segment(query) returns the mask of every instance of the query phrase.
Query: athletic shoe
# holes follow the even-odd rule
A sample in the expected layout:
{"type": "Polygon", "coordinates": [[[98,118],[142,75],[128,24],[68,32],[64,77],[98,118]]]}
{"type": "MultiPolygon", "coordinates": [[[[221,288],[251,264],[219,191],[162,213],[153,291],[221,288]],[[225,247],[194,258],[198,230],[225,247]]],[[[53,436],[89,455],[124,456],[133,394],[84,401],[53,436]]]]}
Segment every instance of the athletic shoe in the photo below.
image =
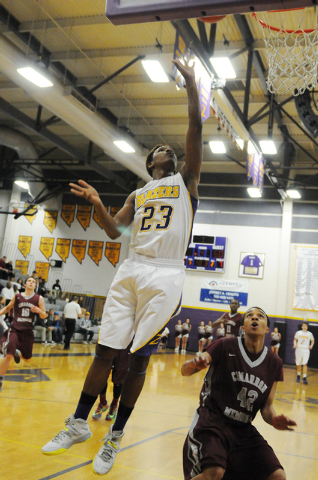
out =
{"type": "Polygon", "coordinates": [[[99,420],[102,416],[103,413],[107,411],[108,407],[108,405],[102,405],[100,402],[93,414],[92,417],[95,420],[99,420]]]}
{"type": "Polygon", "coordinates": [[[81,342],[86,345],[89,343],[86,341],[81,342]]]}
{"type": "Polygon", "coordinates": [[[186,350],[181,350],[182,355],[183,354],[186,354],[186,350]]]}
{"type": "Polygon", "coordinates": [[[119,407],[115,406],[110,406],[109,412],[108,412],[106,416],[106,420],[111,421],[115,419],[117,412],[117,408],[119,407]]]}
{"type": "Polygon", "coordinates": [[[124,434],[124,431],[112,432],[113,426],[112,425],[103,440],[105,441],[103,446],[95,457],[93,461],[93,469],[94,473],[101,475],[108,473],[111,469],[115,461],[116,456],[120,449],[120,443],[124,434]]]}
{"type": "Polygon", "coordinates": [[[304,377],[302,381],[302,383],[308,385],[308,382],[306,377],[304,377]]]}
{"type": "Polygon", "coordinates": [[[82,419],[75,419],[73,413],[71,416],[65,419],[65,428],[58,433],[55,437],[42,448],[42,453],[46,455],[57,455],[63,453],[70,448],[73,444],[80,443],[84,442],[92,437],[92,434],[89,428],[87,421],[82,419]]]}
{"type": "Polygon", "coordinates": [[[297,375],[296,379],[296,383],[300,383],[300,376],[297,375]]]}
{"type": "Polygon", "coordinates": [[[179,352],[179,348],[175,348],[175,352],[178,353],[179,352]]]}
{"type": "Polygon", "coordinates": [[[18,363],[16,364],[20,363],[20,356],[19,354],[20,352],[17,348],[14,355],[14,359],[15,363],[18,363]]]}
{"type": "Polygon", "coordinates": [[[56,342],[52,341],[50,342],[49,343],[50,346],[55,346],[56,344],[56,342]]]}
{"type": "Polygon", "coordinates": [[[42,342],[42,345],[47,346],[49,345],[49,342],[45,341],[46,342],[42,342]]]}

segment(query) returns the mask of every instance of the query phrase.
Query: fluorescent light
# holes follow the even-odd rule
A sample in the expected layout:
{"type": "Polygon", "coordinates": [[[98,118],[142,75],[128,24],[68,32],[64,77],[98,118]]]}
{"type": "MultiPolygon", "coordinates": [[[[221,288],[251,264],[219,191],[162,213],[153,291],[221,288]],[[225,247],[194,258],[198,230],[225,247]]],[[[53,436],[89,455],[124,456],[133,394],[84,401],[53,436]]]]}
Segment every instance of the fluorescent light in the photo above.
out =
{"type": "Polygon", "coordinates": [[[248,141],[248,145],[247,150],[248,154],[253,154],[257,153],[257,151],[254,145],[251,141],[248,141]]]}
{"type": "Polygon", "coordinates": [[[261,149],[264,154],[277,154],[277,150],[275,145],[273,141],[271,140],[263,140],[259,142],[260,144],[261,149]]]}
{"type": "Polygon", "coordinates": [[[242,151],[244,148],[244,140],[239,138],[239,139],[236,140],[236,142],[242,151]]]}
{"type": "Polygon", "coordinates": [[[158,83],[165,83],[169,82],[169,79],[158,60],[142,60],[142,64],[146,72],[152,81],[158,83]]]}
{"type": "Polygon", "coordinates": [[[124,152],[127,153],[133,153],[136,151],[125,141],[114,141],[113,143],[120,149],[124,152]]]}
{"type": "Polygon", "coordinates": [[[253,187],[249,187],[251,188],[247,188],[247,191],[250,196],[250,197],[255,198],[261,198],[262,196],[261,192],[260,192],[259,188],[253,187]]]}
{"type": "Polygon", "coordinates": [[[300,199],[301,197],[300,193],[296,190],[292,189],[290,189],[286,191],[287,195],[291,198],[296,199],[300,199]]]}
{"type": "Polygon", "coordinates": [[[231,62],[228,57],[211,57],[210,60],[219,78],[232,79],[236,78],[236,74],[232,65],[231,62]]]}
{"type": "Polygon", "coordinates": [[[217,154],[221,154],[226,153],[226,151],[224,143],[221,141],[210,141],[209,144],[210,148],[212,152],[212,153],[217,154]]]}
{"type": "Polygon", "coordinates": [[[29,190],[29,186],[28,182],[27,182],[20,180],[15,180],[17,181],[13,182],[22,188],[26,190],[29,190]]]}
{"type": "Polygon", "coordinates": [[[21,68],[17,69],[18,73],[31,82],[38,86],[42,88],[49,87],[53,86],[53,83],[46,78],[31,67],[27,67],[25,68],[21,68]]]}

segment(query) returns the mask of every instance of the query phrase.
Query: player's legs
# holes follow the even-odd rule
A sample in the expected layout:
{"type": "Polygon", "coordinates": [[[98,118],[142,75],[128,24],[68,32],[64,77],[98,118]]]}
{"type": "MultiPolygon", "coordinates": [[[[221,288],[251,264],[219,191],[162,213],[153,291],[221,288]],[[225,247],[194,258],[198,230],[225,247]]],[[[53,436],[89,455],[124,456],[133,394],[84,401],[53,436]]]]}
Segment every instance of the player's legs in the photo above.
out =
{"type": "Polygon", "coordinates": [[[187,335],[183,335],[182,338],[182,352],[184,353],[186,352],[186,348],[189,334],[185,334],[187,335]]]}
{"type": "Polygon", "coordinates": [[[179,352],[180,344],[180,340],[181,340],[180,336],[177,336],[175,339],[175,351],[178,352],[179,352]]]}

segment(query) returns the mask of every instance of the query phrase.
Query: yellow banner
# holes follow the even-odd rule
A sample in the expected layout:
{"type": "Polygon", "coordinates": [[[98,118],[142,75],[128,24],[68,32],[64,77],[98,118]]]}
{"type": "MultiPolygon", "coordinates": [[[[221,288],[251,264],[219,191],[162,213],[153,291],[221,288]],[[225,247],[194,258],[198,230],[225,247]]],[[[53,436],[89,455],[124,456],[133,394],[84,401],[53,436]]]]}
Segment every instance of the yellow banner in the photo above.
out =
{"type": "Polygon", "coordinates": [[[46,282],[48,278],[49,268],[49,263],[43,262],[36,262],[35,265],[35,270],[37,273],[39,278],[41,276],[46,282]]]}
{"type": "Polygon", "coordinates": [[[76,206],[74,205],[62,205],[62,209],[61,216],[62,218],[69,227],[70,227],[72,222],[74,221],[75,215],[75,210],[76,206]]]}
{"type": "Polygon", "coordinates": [[[57,218],[58,212],[56,211],[45,211],[44,218],[44,224],[52,234],[53,232],[53,231],[56,227],[57,222],[57,218]]]}
{"type": "MultiPolygon", "coordinates": [[[[34,215],[30,216],[25,216],[25,217],[30,223],[31,224],[32,224],[36,217],[36,213],[35,213],[37,209],[36,205],[35,207],[34,205],[32,208],[28,210],[27,214],[31,214],[34,213],[34,215]]],[[[30,205],[26,203],[25,204],[25,208],[26,208],[30,205]]]]}
{"type": "Polygon", "coordinates": [[[121,243],[111,242],[106,242],[105,255],[111,264],[115,267],[119,260],[120,253],[121,243]]]}
{"type": "Polygon", "coordinates": [[[122,207],[109,207],[109,214],[113,217],[120,211],[122,207]]]}
{"type": "Polygon", "coordinates": [[[42,237],[41,236],[40,249],[41,253],[42,253],[48,261],[51,256],[52,256],[54,244],[54,238],[42,237]]]}
{"type": "Polygon", "coordinates": [[[88,252],[88,254],[93,261],[98,266],[100,261],[102,258],[103,248],[104,242],[100,241],[89,241],[88,252]]]}
{"type": "Polygon", "coordinates": [[[77,211],[77,216],[76,216],[79,222],[85,231],[88,227],[90,223],[91,212],[92,210],[92,206],[80,205],[79,204],[77,211]]]}
{"type": "Polygon", "coordinates": [[[71,248],[72,253],[78,261],[81,265],[82,263],[82,262],[85,257],[86,247],[87,241],[83,240],[73,240],[72,245],[72,250],[71,248]]]}
{"type": "Polygon", "coordinates": [[[32,238],[31,236],[19,236],[18,249],[22,254],[24,257],[25,258],[30,253],[32,238]]]}
{"type": "Polygon", "coordinates": [[[99,225],[99,227],[103,229],[103,228],[98,218],[95,207],[94,206],[94,210],[93,217],[94,221],[99,225]]]}
{"type": "Polygon", "coordinates": [[[22,275],[27,275],[28,268],[29,264],[29,261],[17,260],[16,259],[15,268],[15,269],[20,270],[22,275]]]}
{"type": "Polygon", "coordinates": [[[56,252],[65,263],[66,261],[66,260],[69,256],[71,239],[65,239],[57,238],[57,241],[55,250],[56,252]]]}

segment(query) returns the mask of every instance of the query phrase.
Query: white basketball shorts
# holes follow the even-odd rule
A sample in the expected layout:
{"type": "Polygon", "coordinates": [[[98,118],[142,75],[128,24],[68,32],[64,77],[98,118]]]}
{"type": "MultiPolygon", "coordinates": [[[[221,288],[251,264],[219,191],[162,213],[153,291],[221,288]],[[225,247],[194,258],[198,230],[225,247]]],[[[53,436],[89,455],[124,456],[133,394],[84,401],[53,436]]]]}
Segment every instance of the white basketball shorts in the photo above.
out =
{"type": "Polygon", "coordinates": [[[178,314],[181,308],[181,299],[185,275],[184,269],[179,267],[175,268],[156,266],[143,263],[135,259],[127,259],[120,267],[109,290],[104,308],[99,336],[97,343],[117,349],[125,349],[134,337],[131,352],[135,352],[143,347],[139,354],[148,356],[156,350],[162,332],[165,326],[172,317],[178,314]]]}
{"type": "Polygon", "coordinates": [[[307,365],[309,358],[310,354],[310,350],[307,348],[303,348],[297,347],[296,350],[295,354],[296,358],[296,365],[298,366],[303,365],[307,365]]]}

